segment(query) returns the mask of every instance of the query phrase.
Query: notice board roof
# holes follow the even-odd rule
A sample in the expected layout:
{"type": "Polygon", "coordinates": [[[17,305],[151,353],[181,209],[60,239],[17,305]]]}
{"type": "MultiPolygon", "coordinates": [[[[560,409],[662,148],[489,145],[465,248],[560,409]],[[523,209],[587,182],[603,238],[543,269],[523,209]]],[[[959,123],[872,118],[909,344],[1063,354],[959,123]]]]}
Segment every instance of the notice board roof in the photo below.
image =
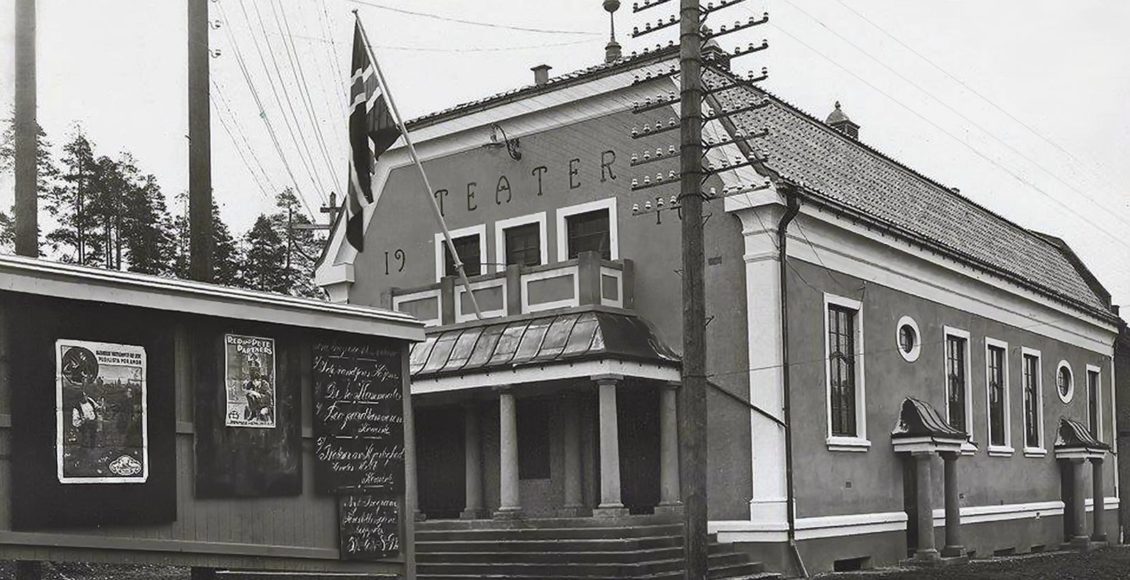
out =
{"type": "Polygon", "coordinates": [[[263,322],[417,341],[424,340],[423,323],[410,315],[373,307],[339,304],[185,280],[112,270],[108,270],[14,256],[0,255],[0,290],[69,299],[101,302],[183,313],[263,322]]]}

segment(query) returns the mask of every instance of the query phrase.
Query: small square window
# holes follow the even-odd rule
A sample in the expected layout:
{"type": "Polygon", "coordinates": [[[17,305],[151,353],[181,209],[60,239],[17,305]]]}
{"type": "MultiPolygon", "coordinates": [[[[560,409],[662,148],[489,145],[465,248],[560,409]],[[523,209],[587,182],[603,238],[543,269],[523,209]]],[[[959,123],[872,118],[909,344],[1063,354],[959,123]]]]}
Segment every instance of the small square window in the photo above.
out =
{"type": "Polygon", "coordinates": [[[611,260],[609,213],[604,209],[572,215],[566,217],[567,227],[568,259],[576,259],[581,252],[590,251],[598,252],[602,258],[607,260],[611,260]]]}
{"type": "Polygon", "coordinates": [[[540,243],[541,239],[540,223],[531,223],[504,229],[505,256],[505,265],[535,266],[540,265],[542,260],[540,243]]]}
{"type": "MultiPolygon", "coordinates": [[[[463,263],[465,272],[468,277],[481,275],[481,253],[480,238],[477,234],[467,236],[457,237],[452,240],[456,250],[463,263]]],[[[444,244],[445,276],[457,276],[458,272],[455,267],[446,243],[440,237],[440,243],[444,244]]]]}

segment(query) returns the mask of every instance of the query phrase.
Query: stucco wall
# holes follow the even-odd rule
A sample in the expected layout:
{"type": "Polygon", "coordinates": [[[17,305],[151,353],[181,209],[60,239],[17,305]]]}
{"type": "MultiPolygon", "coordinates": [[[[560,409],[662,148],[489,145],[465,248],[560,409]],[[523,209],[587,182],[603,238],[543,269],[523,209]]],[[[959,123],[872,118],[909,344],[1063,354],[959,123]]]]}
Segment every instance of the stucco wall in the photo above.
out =
{"type": "MultiPolygon", "coordinates": [[[[452,230],[484,225],[486,242],[482,250],[484,262],[496,261],[495,221],[546,212],[548,263],[566,259],[557,252],[557,208],[611,198],[616,200],[619,257],[635,261],[635,310],[653,324],[660,339],[676,351],[681,351],[680,220],[669,210],[660,215],[632,216],[631,205],[677,194],[675,186],[631,192],[631,178],[676,168],[671,161],[630,168],[631,154],[675,142],[674,132],[637,141],[630,138],[631,127],[670,116],[662,111],[640,116],[622,112],[520,137],[521,160],[512,160],[504,149],[480,147],[424,162],[433,188],[449,192],[443,198],[444,217],[452,230]]],[[[436,282],[435,223],[415,167],[408,166],[392,170],[366,234],[366,249],[355,261],[356,281],[350,292],[350,302],[374,305],[386,301],[390,289],[422,286],[436,282]],[[394,254],[399,248],[406,254],[403,271],[394,254]]],[[[708,204],[705,232],[709,367],[714,383],[748,400],[743,248],[739,221],[722,211],[720,201],[708,204]]],[[[708,393],[710,518],[729,519],[747,517],[751,489],[749,409],[717,393],[708,393]]],[[[498,460],[490,449],[483,449],[487,467],[498,460]]],[[[497,488],[488,479],[488,498],[497,488]]],[[[714,178],[706,186],[718,185],[714,178]]]]}
{"type": "MultiPolygon", "coordinates": [[[[902,471],[898,457],[892,452],[890,433],[896,421],[900,403],[909,395],[927,402],[943,414],[945,401],[943,325],[969,331],[970,342],[973,420],[972,429],[977,452],[958,461],[958,480],[962,507],[1029,503],[1061,499],[1059,469],[1054,458],[1055,433],[1061,416],[1087,422],[1086,365],[1091,364],[1102,368],[1102,441],[1112,441],[1111,408],[1111,358],[1100,354],[850,276],[824,270],[820,266],[792,258],[789,276],[789,293],[791,368],[798,517],[899,511],[903,510],[902,471]],[[862,301],[867,432],[872,447],[865,452],[834,452],[826,449],[827,426],[823,296],[825,292],[862,301]],[[1012,456],[991,458],[987,451],[988,432],[985,363],[985,337],[1008,342],[1012,456]],[[1043,443],[1048,452],[1045,457],[1026,457],[1023,451],[1023,407],[1021,346],[1040,350],[1043,385],[1043,443]],[[914,318],[921,332],[923,347],[917,362],[906,362],[896,350],[896,323],[904,314],[914,318]],[[1055,374],[1059,360],[1068,360],[1075,374],[1075,394],[1068,404],[1057,396],[1055,374]]],[[[940,458],[932,468],[935,509],[942,507],[942,472],[940,458]]],[[[1114,496],[1115,469],[1104,469],[1108,497],[1114,496]]]]}

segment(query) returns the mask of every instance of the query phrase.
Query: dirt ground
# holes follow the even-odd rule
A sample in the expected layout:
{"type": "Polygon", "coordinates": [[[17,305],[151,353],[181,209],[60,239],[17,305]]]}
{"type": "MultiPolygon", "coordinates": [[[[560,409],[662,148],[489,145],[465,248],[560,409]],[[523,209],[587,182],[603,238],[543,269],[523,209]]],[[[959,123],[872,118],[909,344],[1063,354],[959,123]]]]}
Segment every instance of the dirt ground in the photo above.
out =
{"type": "Polygon", "coordinates": [[[935,569],[891,570],[876,570],[864,572],[827,574],[819,577],[828,580],[1078,580],[1099,580],[1130,579],[1130,547],[1120,546],[1088,553],[1056,552],[977,560],[969,564],[935,569]]]}
{"type": "MultiPolygon", "coordinates": [[[[1085,554],[1079,553],[1057,552],[978,560],[966,565],[932,569],[887,569],[862,572],[824,574],[816,577],[825,580],[1090,580],[1130,580],[1130,546],[1110,548],[1085,554]]],[[[49,563],[46,568],[45,580],[188,580],[190,575],[187,568],[160,566],[121,566],[93,564],[49,563]]],[[[14,580],[14,564],[0,561],[0,580],[14,580]]]]}

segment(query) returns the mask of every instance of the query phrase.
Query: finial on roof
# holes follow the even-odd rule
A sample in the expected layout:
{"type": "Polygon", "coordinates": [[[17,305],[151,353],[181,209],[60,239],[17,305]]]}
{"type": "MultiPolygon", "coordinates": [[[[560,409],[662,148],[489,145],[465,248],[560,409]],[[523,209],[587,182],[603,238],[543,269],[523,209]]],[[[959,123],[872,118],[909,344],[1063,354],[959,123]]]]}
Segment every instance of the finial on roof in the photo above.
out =
{"type": "Polygon", "coordinates": [[[610,14],[610,40],[606,47],[605,61],[610,63],[620,59],[622,55],[621,45],[615,41],[615,27],[614,14],[620,7],[620,0],[603,0],[603,8],[610,14]]]}
{"type": "Polygon", "coordinates": [[[828,116],[825,123],[838,130],[848,136],[854,139],[858,139],[858,131],[860,126],[852,121],[842,110],[841,103],[837,100],[835,103],[834,111],[828,116]]]}

